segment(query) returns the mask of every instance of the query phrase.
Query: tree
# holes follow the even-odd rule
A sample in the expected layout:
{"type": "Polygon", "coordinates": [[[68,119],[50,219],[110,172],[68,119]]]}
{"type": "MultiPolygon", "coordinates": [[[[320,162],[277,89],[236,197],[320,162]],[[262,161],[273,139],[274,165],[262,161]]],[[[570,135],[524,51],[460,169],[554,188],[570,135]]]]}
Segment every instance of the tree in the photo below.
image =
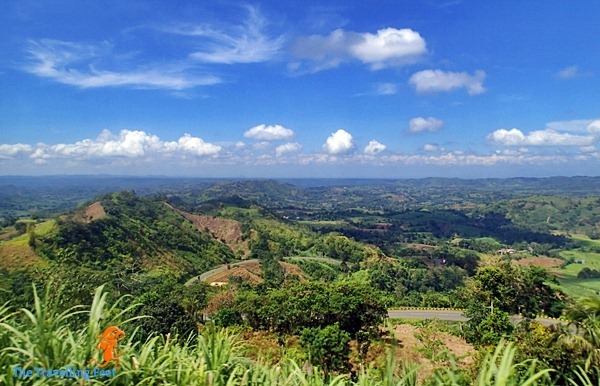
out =
{"type": "Polygon", "coordinates": [[[350,350],[349,344],[350,338],[349,334],[341,329],[338,323],[324,327],[306,328],[301,332],[300,343],[305,352],[308,354],[310,362],[314,365],[320,367],[327,374],[333,371],[347,371],[351,367],[348,358],[350,350]]]}
{"type": "Polygon", "coordinates": [[[510,314],[521,314],[528,318],[536,318],[542,311],[557,317],[565,303],[547,283],[553,280],[544,270],[533,267],[526,268],[515,266],[508,262],[503,262],[497,266],[488,266],[480,268],[474,278],[469,281],[467,290],[469,298],[465,315],[471,319],[467,323],[467,334],[472,342],[484,344],[496,342],[504,334],[512,332],[512,326],[510,319],[510,314]],[[487,336],[484,331],[490,332],[487,336]],[[502,325],[506,320],[506,326],[502,325]]]}
{"type": "Polygon", "coordinates": [[[566,316],[569,320],[571,325],[575,326],[580,336],[586,343],[590,350],[595,351],[595,355],[600,359],[600,297],[588,297],[579,299],[571,308],[567,309],[566,316]]]}
{"type": "Polygon", "coordinates": [[[35,224],[31,223],[27,226],[28,241],[28,245],[33,249],[37,248],[36,247],[36,241],[35,224]]]}
{"type": "Polygon", "coordinates": [[[378,327],[388,313],[380,292],[374,288],[368,280],[354,278],[330,283],[318,282],[292,282],[284,284],[281,288],[269,289],[262,293],[258,293],[253,290],[241,292],[236,299],[235,308],[252,327],[286,333],[299,333],[305,328],[323,327],[337,323],[341,329],[349,333],[351,337],[364,336],[372,336],[378,333],[378,327]]]}
{"type": "Polygon", "coordinates": [[[509,303],[510,299],[514,298],[512,288],[510,287],[508,277],[504,271],[498,267],[484,267],[479,269],[476,275],[471,282],[469,288],[470,295],[465,315],[469,320],[465,326],[465,335],[468,341],[477,344],[484,345],[497,344],[503,336],[509,335],[512,331],[512,325],[510,321],[510,316],[507,311],[511,308],[509,303]]]}

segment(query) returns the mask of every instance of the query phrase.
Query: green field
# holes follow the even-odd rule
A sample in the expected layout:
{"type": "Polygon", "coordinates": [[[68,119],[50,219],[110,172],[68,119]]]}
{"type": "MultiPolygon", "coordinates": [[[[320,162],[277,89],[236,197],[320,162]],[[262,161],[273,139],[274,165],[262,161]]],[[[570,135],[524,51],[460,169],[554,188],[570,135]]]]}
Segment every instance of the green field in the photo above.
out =
{"type": "MultiPolygon", "coordinates": [[[[594,252],[587,252],[579,250],[568,250],[560,253],[563,258],[567,259],[571,258],[584,261],[583,263],[578,263],[570,264],[565,268],[557,271],[561,285],[567,294],[574,297],[589,296],[600,293],[600,278],[590,279],[581,279],[577,278],[577,274],[585,267],[592,269],[600,270],[600,253],[594,252]]],[[[575,235],[571,237],[585,246],[600,246],[600,240],[592,240],[583,235],[575,235]]]]}

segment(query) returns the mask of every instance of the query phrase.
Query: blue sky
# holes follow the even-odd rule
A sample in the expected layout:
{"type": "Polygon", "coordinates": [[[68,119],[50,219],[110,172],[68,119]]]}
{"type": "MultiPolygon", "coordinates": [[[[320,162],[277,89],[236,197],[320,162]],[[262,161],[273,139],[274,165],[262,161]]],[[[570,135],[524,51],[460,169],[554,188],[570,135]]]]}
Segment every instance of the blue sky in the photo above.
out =
{"type": "Polygon", "coordinates": [[[508,0],[500,2],[447,0],[255,2],[213,1],[57,1],[7,0],[0,3],[0,157],[0,174],[108,174],[219,177],[410,177],[442,176],[470,178],[490,177],[573,175],[600,175],[600,4],[597,0],[533,2],[508,0]]]}

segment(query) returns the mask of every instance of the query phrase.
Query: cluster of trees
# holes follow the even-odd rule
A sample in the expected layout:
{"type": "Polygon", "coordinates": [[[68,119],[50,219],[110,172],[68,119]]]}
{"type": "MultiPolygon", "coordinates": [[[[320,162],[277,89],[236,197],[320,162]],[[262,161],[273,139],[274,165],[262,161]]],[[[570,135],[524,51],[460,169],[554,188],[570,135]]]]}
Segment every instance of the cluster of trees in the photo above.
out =
{"type": "Polygon", "coordinates": [[[307,353],[311,362],[326,371],[340,371],[349,369],[350,339],[356,339],[361,355],[366,354],[371,341],[379,335],[379,328],[387,314],[386,304],[381,292],[374,288],[368,279],[363,275],[327,282],[310,281],[308,282],[294,281],[287,282],[279,288],[268,288],[263,286],[241,290],[227,301],[220,301],[218,305],[211,309],[211,317],[216,324],[224,326],[239,325],[248,326],[256,330],[274,331],[284,340],[286,336],[295,335],[300,336],[300,344],[307,353]]]}
{"type": "MultiPolygon", "coordinates": [[[[381,293],[373,287],[369,281],[364,278],[356,277],[336,281],[329,283],[313,281],[304,282],[300,281],[290,281],[279,288],[265,289],[251,289],[239,292],[232,307],[226,307],[228,313],[232,309],[240,316],[235,320],[241,320],[252,328],[277,332],[282,334],[299,333],[305,328],[324,327],[338,323],[340,329],[347,332],[353,338],[364,335],[372,335],[377,333],[377,328],[388,313],[381,293]]],[[[215,314],[223,311],[219,309],[215,314]]]]}
{"type": "Polygon", "coordinates": [[[463,286],[464,282],[467,277],[467,272],[463,269],[455,266],[451,267],[446,267],[442,266],[429,268],[413,264],[408,261],[384,261],[368,265],[369,276],[374,286],[381,290],[394,295],[400,304],[420,306],[423,304],[406,304],[406,298],[413,299],[418,295],[432,292],[443,293],[447,293],[458,288],[463,286]]]}
{"type": "Polygon", "coordinates": [[[513,326],[510,319],[510,315],[521,315],[526,318],[533,319],[540,314],[544,314],[555,317],[559,317],[566,306],[565,296],[552,287],[551,283],[556,284],[556,279],[541,268],[533,267],[526,268],[512,265],[507,261],[495,266],[486,266],[479,269],[473,279],[469,280],[465,291],[466,309],[465,314],[469,319],[464,329],[467,340],[479,345],[497,344],[503,337],[512,334],[513,326]]]}
{"type": "Polygon", "coordinates": [[[586,267],[585,267],[577,274],[577,278],[584,279],[596,278],[600,278],[600,271],[592,268],[586,267]]]}

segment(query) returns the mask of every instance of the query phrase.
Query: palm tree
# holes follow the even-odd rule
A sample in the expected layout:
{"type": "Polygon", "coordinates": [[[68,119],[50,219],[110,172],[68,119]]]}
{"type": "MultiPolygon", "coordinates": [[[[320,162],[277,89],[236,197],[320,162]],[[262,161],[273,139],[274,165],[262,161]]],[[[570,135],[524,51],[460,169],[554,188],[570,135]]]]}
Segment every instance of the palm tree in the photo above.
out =
{"type": "Polygon", "coordinates": [[[569,321],[569,326],[575,326],[578,335],[572,337],[573,343],[578,344],[587,349],[590,353],[588,359],[588,363],[600,364],[600,297],[586,297],[580,299],[571,307],[567,311],[565,315],[569,321]]]}

